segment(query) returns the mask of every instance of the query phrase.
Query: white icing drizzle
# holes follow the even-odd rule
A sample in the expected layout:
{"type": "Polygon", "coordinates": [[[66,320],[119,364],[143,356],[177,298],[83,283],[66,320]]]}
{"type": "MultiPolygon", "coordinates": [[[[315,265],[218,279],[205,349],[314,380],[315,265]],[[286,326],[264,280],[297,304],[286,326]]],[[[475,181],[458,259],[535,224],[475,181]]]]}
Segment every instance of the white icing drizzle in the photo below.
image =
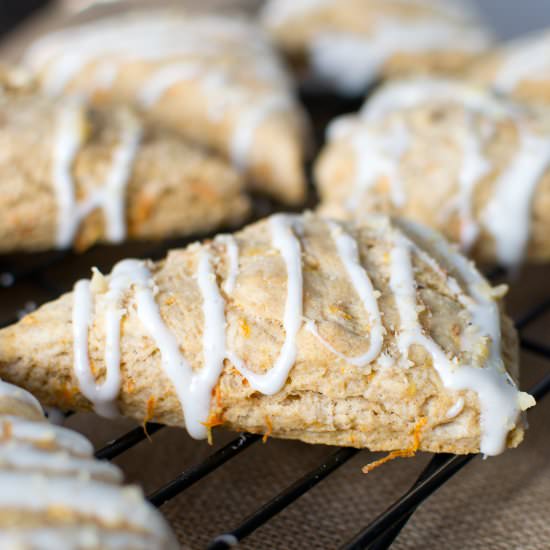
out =
{"type": "Polygon", "coordinates": [[[323,345],[336,355],[352,365],[362,367],[373,361],[380,353],[383,345],[384,329],[382,324],[375,291],[367,272],[361,263],[356,240],[346,233],[338,223],[327,221],[331,237],[335,244],[339,257],[343,264],[354,288],[367,312],[369,320],[370,343],[369,350],[360,356],[354,357],[348,357],[334,349],[319,333],[314,322],[310,320],[306,322],[306,328],[316,336],[323,345]]]}
{"type": "Polygon", "coordinates": [[[53,179],[58,209],[57,247],[62,248],[70,247],[81,223],[92,212],[98,208],[102,209],[105,218],[107,239],[112,242],[120,242],[125,238],[126,232],[125,205],[125,190],[131,174],[133,162],[139,146],[142,130],[134,117],[126,117],[119,145],[114,151],[110,169],[103,186],[91,192],[87,198],[79,203],[76,199],[75,185],[72,175],[73,163],[83,142],[84,122],[84,107],[81,100],[69,99],[60,107],[57,126],[57,134],[53,154],[53,179]]]}
{"type": "Polygon", "coordinates": [[[105,381],[100,385],[96,384],[94,375],[92,374],[88,352],[88,333],[91,327],[93,315],[93,303],[89,280],[81,280],[76,283],[74,288],[72,322],[73,326],[73,345],[74,369],[81,392],[94,405],[94,409],[98,414],[109,417],[115,416],[117,411],[114,401],[118,395],[120,387],[120,366],[116,356],[120,354],[119,348],[120,322],[122,314],[111,307],[106,314],[106,344],[105,348],[106,370],[105,381]]]}
{"type": "Polygon", "coordinates": [[[371,36],[340,32],[322,32],[314,36],[310,44],[310,53],[311,63],[316,74],[330,82],[341,92],[352,95],[359,94],[371,84],[377,80],[384,65],[395,53],[420,53],[433,50],[444,50],[473,53],[483,50],[488,44],[487,34],[481,29],[470,26],[459,25],[442,18],[417,18],[404,21],[386,17],[378,17],[373,27],[371,36]]]}
{"type": "Polygon", "coordinates": [[[334,4],[334,0],[271,0],[265,3],[262,9],[261,16],[263,23],[269,27],[274,28],[286,23],[290,19],[301,17],[310,14],[311,12],[329,5],[334,4]]]}
{"type": "Polygon", "coordinates": [[[464,160],[461,167],[458,177],[459,188],[457,209],[461,223],[460,232],[460,241],[462,249],[467,251],[473,246],[479,234],[479,226],[474,217],[472,210],[472,200],[474,191],[478,182],[491,170],[491,165],[483,155],[481,140],[476,135],[471,115],[468,112],[467,116],[468,122],[464,130],[460,132],[458,138],[462,148],[464,160]]]}
{"type": "Polygon", "coordinates": [[[0,484],[3,488],[0,492],[0,508],[23,508],[30,511],[44,511],[51,507],[62,506],[90,519],[96,519],[108,525],[123,523],[138,531],[151,531],[161,533],[167,530],[164,522],[152,507],[146,503],[140,490],[134,487],[122,488],[118,486],[84,479],[32,476],[25,473],[1,471],[0,476],[0,484]]]}
{"type": "Polygon", "coordinates": [[[29,50],[26,57],[27,63],[39,73],[45,70],[44,89],[54,95],[59,95],[89,63],[98,62],[95,86],[103,89],[114,84],[120,65],[129,61],[155,62],[155,67],[136,93],[136,103],[146,109],[151,109],[174,85],[194,79],[202,86],[212,123],[220,124],[230,105],[236,108],[237,116],[231,120],[232,134],[228,145],[229,153],[237,168],[246,170],[256,130],[267,118],[275,113],[291,110],[294,106],[285,69],[273,52],[266,35],[253,25],[238,18],[207,16],[184,17],[160,12],[141,16],[110,19],[51,34],[37,41],[29,50]],[[251,80],[262,86],[250,87],[251,80]],[[73,50],[66,46],[75,43],[73,50]]]}
{"type": "Polygon", "coordinates": [[[16,399],[27,405],[31,407],[41,416],[43,415],[43,411],[42,407],[37,399],[33,395],[26,391],[18,387],[0,380],[0,397],[8,397],[16,399]]]}
{"type": "Polygon", "coordinates": [[[222,286],[223,291],[228,295],[232,294],[235,288],[237,278],[239,270],[239,248],[236,240],[232,235],[226,234],[216,236],[215,241],[225,246],[228,263],[228,270],[226,278],[222,286]]]}
{"type": "Polygon", "coordinates": [[[520,264],[529,241],[532,199],[537,186],[550,164],[550,138],[535,135],[526,128],[518,124],[519,140],[519,150],[508,167],[502,174],[495,184],[495,189],[491,199],[482,215],[483,223],[495,240],[497,257],[500,263],[508,267],[516,267],[520,264]]]}
{"type": "Polygon", "coordinates": [[[184,81],[196,79],[201,73],[205,71],[205,67],[197,62],[182,62],[184,63],[171,64],[161,68],[148,80],[138,92],[138,101],[143,108],[150,108],[161,99],[162,96],[172,87],[184,81]]]}
{"type": "Polygon", "coordinates": [[[61,108],[57,121],[56,138],[53,153],[53,181],[58,209],[58,220],[56,240],[57,247],[66,248],[72,243],[76,231],[75,224],[75,187],[72,176],[72,167],[76,156],[83,143],[83,106],[79,100],[73,99],[66,101],[61,108]]]}
{"type": "Polygon", "coordinates": [[[512,93],[521,82],[526,80],[533,81],[546,80],[550,67],[550,60],[548,53],[550,46],[550,33],[543,33],[512,41],[501,50],[502,59],[492,85],[499,93],[512,93]]]}
{"type": "Polygon", "coordinates": [[[273,245],[280,253],[285,263],[287,272],[287,294],[283,322],[285,333],[285,339],[281,351],[274,364],[266,373],[260,374],[254,372],[247,368],[242,361],[232,352],[228,351],[227,357],[241,374],[246,377],[251,387],[267,395],[272,395],[280,391],[286,382],[289,373],[294,364],[297,354],[297,335],[302,325],[303,303],[303,280],[301,250],[300,242],[293,232],[293,225],[296,221],[296,217],[280,214],[276,214],[269,219],[273,245]]]}
{"type": "Polygon", "coordinates": [[[455,403],[448,409],[445,415],[446,420],[447,419],[453,419],[457,417],[462,411],[465,403],[463,398],[459,397],[455,403]]]}
{"type": "Polygon", "coordinates": [[[58,506],[75,512],[84,525],[72,527],[60,524],[50,518],[43,518],[44,526],[38,524],[29,530],[16,525],[3,527],[0,533],[0,548],[35,548],[52,549],[73,547],[132,548],[152,548],[174,549],[178,547],[162,518],[144,498],[140,490],[134,487],[121,488],[122,473],[116,466],[93,458],[93,448],[89,441],[79,434],[46,422],[40,405],[30,393],[0,380],[0,399],[11,398],[34,407],[41,418],[37,420],[6,414],[0,415],[0,511],[10,511],[47,513],[58,506]],[[133,544],[137,533],[148,545],[133,544]],[[90,520],[96,521],[102,525],[91,525],[90,520]]]}
{"type": "MultiPolygon", "coordinates": [[[[142,533],[138,534],[113,531],[90,525],[84,525],[76,527],[55,527],[27,528],[23,531],[10,530],[6,529],[0,532],[0,547],[10,550],[58,550],[64,548],[79,549],[99,548],[113,550],[151,550],[155,548],[165,550],[164,546],[157,545],[152,537],[142,533]]],[[[177,546],[171,546],[168,548],[177,548],[177,546]]]]}
{"type": "MultiPolygon", "coordinates": [[[[508,432],[516,425],[522,395],[506,372],[501,355],[500,314],[489,285],[462,256],[454,252],[436,235],[411,223],[401,222],[415,238],[429,243],[446,267],[455,272],[468,289],[467,295],[453,276],[447,276],[436,260],[397,229],[393,229],[390,259],[390,288],[393,293],[400,320],[397,344],[404,368],[409,366],[408,355],[411,344],[421,345],[432,357],[434,366],[446,388],[457,391],[470,390],[478,395],[481,414],[481,451],[488,455],[497,454],[504,449],[508,432]],[[448,281],[448,287],[471,316],[471,324],[463,336],[463,348],[474,358],[480,345],[488,345],[488,356],[482,365],[461,365],[457,359],[450,359],[436,342],[424,332],[418,318],[416,288],[412,260],[413,253],[448,281]]],[[[334,354],[355,366],[364,366],[378,357],[386,367],[394,361],[381,353],[384,331],[377,302],[376,292],[361,262],[356,241],[335,222],[326,221],[340,260],[368,315],[370,338],[369,350],[359,357],[349,357],[337,351],[319,335],[314,322],[303,318],[303,283],[301,243],[297,236],[303,233],[303,225],[298,216],[278,214],[269,219],[272,243],[284,262],[287,274],[287,287],[283,318],[284,342],[277,358],[269,371],[260,374],[252,371],[226,344],[225,303],[219,289],[209,247],[198,248],[196,279],[201,294],[204,323],[202,338],[204,360],[202,368],[194,370],[184,357],[177,339],[167,325],[155,300],[155,285],[153,276],[143,261],[126,260],[117,264],[111,276],[106,294],[107,305],[117,303],[121,295],[113,295],[113,290],[126,291],[134,287],[138,318],[160,351],[162,367],[172,383],[179,398],[188,431],[194,438],[205,438],[212,391],[220,376],[226,358],[246,378],[252,388],[267,395],[276,394],[284,385],[297,358],[297,337],[303,323],[334,354]]],[[[80,328],[75,333],[75,350],[87,336],[91,307],[88,297],[81,301],[75,293],[75,319],[81,315],[86,322],[73,324],[80,328]]],[[[238,248],[230,236],[221,236],[217,239],[226,245],[229,265],[226,281],[233,288],[238,271],[238,248]]],[[[114,341],[119,342],[119,327],[107,329],[117,331],[114,341]]]]}
{"type": "Polygon", "coordinates": [[[130,179],[134,160],[142,138],[142,128],[133,117],[128,119],[127,124],[122,132],[120,144],[114,152],[111,168],[101,192],[96,199],[103,210],[106,220],[106,235],[109,242],[118,243],[123,241],[126,236],[126,227],[125,204],[126,187],[130,179]]]}
{"type": "Polygon", "coordinates": [[[395,232],[391,254],[390,287],[393,293],[400,318],[400,330],[396,340],[405,365],[408,365],[408,350],[413,343],[421,346],[432,356],[433,364],[446,388],[457,391],[470,390],[476,393],[479,399],[481,435],[480,450],[487,455],[497,455],[505,449],[508,431],[516,424],[520,410],[519,403],[519,392],[506,372],[501,355],[500,315],[498,307],[491,294],[491,288],[463,256],[453,252],[435,233],[409,222],[405,224],[409,232],[430,243],[447,264],[454,268],[467,285],[470,296],[462,295],[461,300],[471,315],[477,342],[485,338],[489,347],[489,356],[482,366],[459,365],[455,359],[449,359],[437,343],[425,334],[419,322],[415,280],[413,275],[412,254],[418,249],[410,240],[400,233],[395,232]]]}
{"type": "Polygon", "coordinates": [[[480,225],[487,229],[495,239],[498,259],[504,266],[516,266],[521,262],[528,242],[532,197],[550,162],[550,138],[528,129],[528,114],[518,106],[499,99],[486,92],[460,82],[445,79],[421,78],[408,81],[399,81],[388,85],[366,102],[357,118],[344,117],[331,124],[328,131],[328,139],[332,142],[348,140],[357,158],[352,190],[344,205],[347,209],[356,212],[360,209],[364,195],[381,177],[386,177],[390,185],[390,196],[394,205],[398,208],[406,203],[400,172],[400,161],[412,138],[404,123],[397,119],[390,119],[389,129],[382,130],[378,125],[388,115],[422,105],[433,105],[437,102],[458,104],[465,109],[465,125],[455,137],[464,159],[457,175],[458,190],[448,206],[443,209],[442,216],[456,209],[460,220],[460,242],[462,249],[467,251],[475,244],[480,232],[480,225]],[[472,210],[473,195],[477,186],[492,169],[491,163],[484,155],[484,147],[494,133],[499,120],[508,120],[515,124],[519,133],[519,149],[496,183],[489,203],[478,220],[472,210]],[[474,115],[480,115],[480,128],[476,128],[474,115]]]}
{"type": "MultiPolygon", "coordinates": [[[[90,442],[83,436],[74,431],[47,423],[37,422],[30,422],[26,420],[15,416],[7,415],[0,416],[0,429],[4,429],[7,424],[12,437],[19,441],[35,444],[37,446],[43,446],[48,447],[53,445],[74,455],[81,456],[91,456],[93,452],[93,448],[90,442]]],[[[19,398],[19,394],[14,394],[19,398]]]]}
{"type": "Polygon", "coordinates": [[[22,472],[43,472],[49,475],[67,475],[74,474],[84,478],[94,478],[116,484],[122,482],[122,473],[118,468],[105,461],[101,461],[90,458],[83,458],[75,457],[66,452],[56,452],[42,451],[31,445],[11,442],[0,446],[0,469],[14,468],[22,472]]]}
{"type": "Polygon", "coordinates": [[[266,96],[263,100],[258,101],[245,110],[238,122],[232,137],[230,148],[230,155],[233,163],[236,168],[242,171],[246,170],[247,166],[250,161],[250,152],[256,132],[262,123],[269,117],[277,113],[283,112],[290,109],[293,103],[288,94],[275,94],[266,96]]]}

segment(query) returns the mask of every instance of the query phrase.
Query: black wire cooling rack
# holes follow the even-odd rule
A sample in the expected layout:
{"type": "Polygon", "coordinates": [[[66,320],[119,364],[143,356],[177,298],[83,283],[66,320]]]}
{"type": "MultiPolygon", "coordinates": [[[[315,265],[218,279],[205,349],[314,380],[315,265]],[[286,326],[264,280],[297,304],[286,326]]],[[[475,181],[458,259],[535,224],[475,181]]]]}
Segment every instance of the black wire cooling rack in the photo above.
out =
{"type": "MultiPolygon", "coordinates": [[[[72,269],[72,262],[89,266],[89,261],[105,265],[106,270],[113,261],[128,254],[128,248],[100,248],[93,253],[93,258],[84,259],[68,252],[63,252],[7,258],[0,262],[0,299],[2,304],[0,326],[6,326],[37,305],[33,302],[24,302],[19,308],[10,298],[14,296],[37,296],[40,301],[51,299],[69,289],[76,276],[72,269]],[[65,273],[67,281],[63,283],[60,273],[65,273]]],[[[478,455],[435,454],[409,490],[341,547],[342,550],[376,549],[381,550],[390,547],[418,506],[478,455]]],[[[343,447],[332,453],[316,467],[262,505],[237,525],[218,535],[207,546],[207,550],[220,550],[230,548],[259,528],[341,467],[360,451],[356,449],[343,447]]],[[[202,461],[183,471],[173,479],[150,494],[147,499],[158,508],[260,441],[262,436],[243,433],[202,461]]],[[[523,336],[526,329],[550,311],[550,295],[516,319],[522,348],[550,362],[550,347],[523,336]]],[[[132,448],[147,437],[143,427],[136,427],[95,452],[97,458],[111,460],[132,448]]],[[[157,258],[163,256],[167,249],[187,242],[181,241],[152,246],[141,245],[138,251],[140,256],[157,258]]],[[[550,372],[537,384],[529,390],[538,401],[550,391],[550,372]]],[[[150,437],[162,429],[162,425],[150,423],[145,427],[150,437]]],[[[501,275],[488,275],[494,280],[501,275]]]]}

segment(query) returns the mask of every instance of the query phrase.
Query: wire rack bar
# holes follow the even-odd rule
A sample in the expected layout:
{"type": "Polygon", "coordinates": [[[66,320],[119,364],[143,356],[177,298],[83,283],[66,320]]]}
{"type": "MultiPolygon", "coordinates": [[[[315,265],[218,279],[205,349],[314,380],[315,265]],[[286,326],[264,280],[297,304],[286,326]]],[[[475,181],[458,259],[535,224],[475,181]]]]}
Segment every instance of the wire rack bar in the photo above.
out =
{"type": "MultiPolygon", "coordinates": [[[[369,546],[369,550],[385,550],[390,547],[417,508],[413,508],[406,516],[385,532],[369,546]]],[[[425,480],[436,471],[449,458],[450,454],[436,454],[433,457],[418,477],[411,489],[415,487],[420,483],[425,480]]]]}
{"type": "Polygon", "coordinates": [[[181,493],[183,491],[239,454],[261,438],[261,436],[256,434],[242,433],[241,435],[219,450],[209,456],[202,462],[186,470],[164,486],[153,493],[147,499],[157,507],[181,493]]]}
{"type": "Polygon", "coordinates": [[[527,338],[522,337],[520,340],[522,349],[526,350],[541,356],[547,359],[550,359],[550,347],[527,338]]]}
{"type": "Polygon", "coordinates": [[[331,474],[358,453],[358,449],[342,447],[333,454],[319,466],[308,473],[261,507],[248,517],[236,528],[214,538],[208,546],[208,550],[225,550],[233,546],[265,523],[331,474]]]}
{"type": "MultiPolygon", "coordinates": [[[[430,474],[426,476],[421,475],[413,487],[346,544],[342,546],[342,550],[363,550],[388,533],[395,532],[396,536],[419,505],[431,495],[456,473],[478,455],[446,455],[436,455],[432,460],[430,474]]],[[[542,380],[528,391],[539,401],[550,392],[550,372],[542,380]]],[[[389,547],[380,545],[380,549],[389,547]]]]}
{"type": "Polygon", "coordinates": [[[145,428],[141,426],[134,429],[126,433],[122,436],[110,442],[95,453],[95,457],[99,459],[104,459],[111,460],[134,446],[148,437],[153,435],[164,427],[164,425],[153,423],[148,423],[145,428]]]}

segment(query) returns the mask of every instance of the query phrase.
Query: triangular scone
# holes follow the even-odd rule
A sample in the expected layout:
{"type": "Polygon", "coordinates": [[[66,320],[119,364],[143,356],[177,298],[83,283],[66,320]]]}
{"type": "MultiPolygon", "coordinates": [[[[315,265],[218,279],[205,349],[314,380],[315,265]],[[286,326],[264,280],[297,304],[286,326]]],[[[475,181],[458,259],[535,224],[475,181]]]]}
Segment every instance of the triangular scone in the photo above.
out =
{"type": "Polygon", "coordinates": [[[328,142],[315,167],[315,177],[322,201],[321,211],[327,215],[345,218],[360,218],[372,211],[404,216],[438,229],[475,257],[508,266],[516,266],[525,258],[541,261],[550,259],[550,117],[532,113],[520,106],[497,98],[491,93],[462,82],[439,79],[417,79],[387,84],[371,97],[357,115],[343,117],[333,122],[327,131],[328,142]]]}
{"type": "Polygon", "coordinates": [[[93,449],[89,441],[78,433],[48,423],[37,400],[28,392],[4,382],[0,382],[0,525],[0,547],[5,550],[36,550],[41,549],[86,550],[174,550],[179,547],[162,516],[145,499],[139,488],[121,486],[122,474],[116,466],[93,458],[93,449]]]}
{"type": "Polygon", "coordinates": [[[476,82],[489,86],[499,93],[532,103],[550,106],[550,28],[545,30],[512,40],[497,47],[482,57],[470,67],[469,74],[476,82]]]}
{"type": "Polygon", "coordinates": [[[239,170],[243,171],[254,188],[287,203],[298,204],[305,199],[305,179],[303,165],[307,131],[304,115],[296,100],[286,71],[263,32],[249,21],[235,16],[188,15],[181,11],[153,11],[102,19],[81,26],[68,28],[39,39],[28,51],[25,61],[39,77],[45,91],[53,95],[70,92],[86,93],[96,103],[129,102],[140,108],[149,119],[175,129],[197,142],[213,148],[232,161],[239,170]]]}
{"type": "Polygon", "coordinates": [[[474,57],[487,48],[491,41],[489,32],[484,28],[467,2],[458,2],[451,0],[313,0],[269,0],[263,10],[262,22],[291,61],[309,76],[344,94],[354,95],[361,94],[368,86],[381,78],[398,75],[426,73],[455,74],[463,69],[474,57]]]}
{"type": "Polygon", "coordinates": [[[221,158],[187,142],[174,132],[153,127],[127,108],[93,108],[81,99],[51,99],[33,91],[31,81],[16,87],[17,75],[13,73],[3,81],[3,91],[0,96],[0,252],[74,247],[81,250],[99,241],[119,243],[127,238],[155,239],[199,233],[242,222],[248,213],[249,203],[242,179],[232,167],[221,158]]]}
{"type": "Polygon", "coordinates": [[[451,249],[443,239],[419,227],[375,217],[358,226],[329,221],[311,214],[293,216],[280,214],[250,226],[233,236],[227,235],[171,253],[158,264],[129,259],[118,264],[108,278],[99,274],[77,283],[73,292],[38,309],[15,325],[0,331],[0,376],[34,390],[42,402],[68,409],[92,409],[107,415],[119,409],[124,415],[176,425],[185,423],[192,437],[207,437],[207,428],[218,425],[315,443],[338,444],[382,450],[409,448],[416,427],[421,426],[421,450],[495,454],[521,442],[523,431],[520,410],[530,398],[519,392],[507,371],[517,375],[517,345],[515,331],[498,304],[506,289],[490,287],[470,263],[451,249]]]}

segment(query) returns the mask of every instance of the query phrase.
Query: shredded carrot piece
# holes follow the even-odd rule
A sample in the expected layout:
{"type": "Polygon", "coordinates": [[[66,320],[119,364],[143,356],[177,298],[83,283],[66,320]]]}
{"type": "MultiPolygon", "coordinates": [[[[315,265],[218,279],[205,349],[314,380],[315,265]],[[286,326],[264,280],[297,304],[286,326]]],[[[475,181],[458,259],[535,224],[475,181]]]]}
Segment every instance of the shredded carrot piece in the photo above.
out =
{"type": "Polygon", "coordinates": [[[12,423],[9,421],[4,421],[2,424],[2,434],[0,438],[1,441],[8,441],[12,436],[12,423]]]}
{"type": "Polygon", "coordinates": [[[271,420],[269,416],[265,416],[265,421],[267,425],[267,430],[264,434],[262,438],[262,443],[264,443],[265,444],[272,433],[272,424],[271,420]]]}
{"type": "Polygon", "coordinates": [[[221,391],[220,383],[218,382],[212,391],[212,394],[215,399],[216,404],[218,408],[222,408],[221,391]]]}
{"type": "Polygon", "coordinates": [[[147,430],[147,423],[154,417],[154,413],[156,402],[155,396],[150,396],[147,401],[146,409],[146,413],[142,424],[144,432],[148,440],[152,442],[151,438],[147,430]]]}
{"type": "Polygon", "coordinates": [[[250,335],[250,327],[246,320],[247,319],[240,319],[239,322],[239,326],[241,331],[245,338],[248,338],[250,335]]]}
{"type": "Polygon", "coordinates": [[[223,416],[223,412],[216,411],[212,411],[209,417],[206,422],[202,423],[207,429],[207,436],[208,444],[211,445],[213,444],[212,428],[224,424],[223,416]]]}
{"type": "Polygon", "coordinates": [[[413,438],[413,445],[407,449],[393,451],[384,457],[367,465],[362,468],[362,472],[366,474],[384,464],[397,458],[409,458],[415,456],[420,444],[422,430],[427,422],[427,417],[421,417],[415,426],[412,434],[413,438]]]}

